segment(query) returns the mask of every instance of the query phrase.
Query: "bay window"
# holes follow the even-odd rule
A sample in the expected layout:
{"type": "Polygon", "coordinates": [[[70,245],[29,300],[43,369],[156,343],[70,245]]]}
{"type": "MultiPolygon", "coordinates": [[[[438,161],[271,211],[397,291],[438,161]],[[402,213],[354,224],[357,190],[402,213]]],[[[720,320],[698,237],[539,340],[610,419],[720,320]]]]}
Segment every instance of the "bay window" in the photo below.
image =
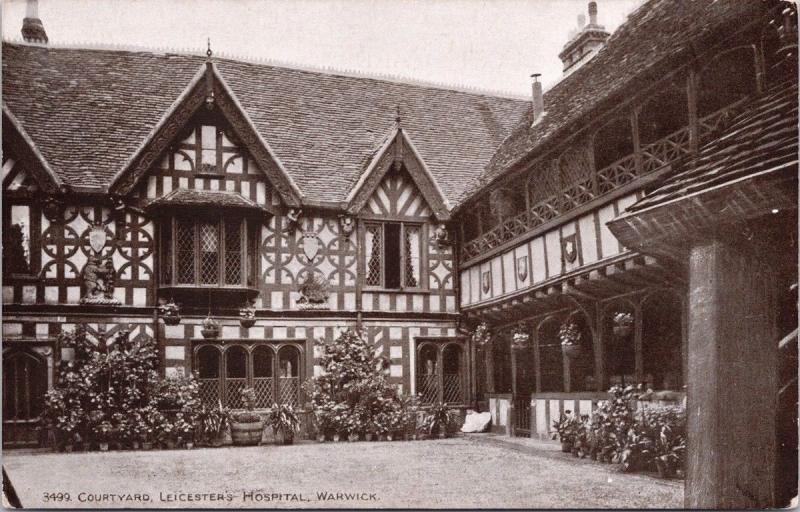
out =
{"type": "Polygon", "coordinates": [[[423,225],[403,222],[386,222],[382,223],[366,223],[365,228],[365,286],[393,289],[418,289],[424,287],[422,270],[423,225]]]}

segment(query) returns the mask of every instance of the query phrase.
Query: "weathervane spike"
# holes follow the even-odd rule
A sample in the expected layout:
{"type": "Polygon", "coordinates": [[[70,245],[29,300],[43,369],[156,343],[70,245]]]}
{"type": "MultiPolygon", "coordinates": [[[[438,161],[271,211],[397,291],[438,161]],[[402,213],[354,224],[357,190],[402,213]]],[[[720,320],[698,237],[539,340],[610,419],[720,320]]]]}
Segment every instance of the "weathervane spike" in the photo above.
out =
{"type": "Polygon", "coordinates": [[[209,59],[210,59],[213,53],[211,49],[210,38],[209,36],[207,39],[207,49],[206,54],[209,59]]]}

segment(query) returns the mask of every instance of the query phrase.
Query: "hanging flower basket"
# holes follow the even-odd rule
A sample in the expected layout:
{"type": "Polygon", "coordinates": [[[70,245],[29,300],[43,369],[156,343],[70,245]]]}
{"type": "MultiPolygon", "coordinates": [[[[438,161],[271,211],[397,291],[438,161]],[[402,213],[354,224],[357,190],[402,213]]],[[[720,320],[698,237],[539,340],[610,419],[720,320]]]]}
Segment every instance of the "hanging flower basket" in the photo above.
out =
{"type": "Polygon", "coordinates": [[[481,347],[485,345],[490,341],[491,337],[488,326],[485,322],[481,322],[475,329],[472,334],[472,340],[476,345],[481,347]]]}
{"type": "Polygon", "coordinates": [[[245,328],[249,328],[254,326],[256,321],[255,316],[256,310],[252,303],[253,302],[249,302],[239,309],[239,313],[240,321],[241,326],[245,328]]]}
{"type": "Polygon", "coordinates": [[[632,314],[628,312],[616,312],[613,318],[613,332],[615,336],[619,338],[628,336],[632,331],[634,323],[634,319],[632,314]]]}
{"type": "Polygon", "coordinates": [[[164,321],[165,325],[175,325],[179,324],[181,320],[180,312],[180,308],[175,302],[171,301],[162,304],[158,306],[158,310],[160,315],[164,321]]]}
{"type": "Polygon", "coordinates": [[[530,334],[521,330],[517,330],[519,331],[515,331],[512,337],[512,348],[519,349],[524,349],[528,347],[530,339],[530,334]]]}
{"type": "Polygon", "coordinates": [[[559,330],[558,335],[564,353],[568,358],[573,359],[580,357],[582,353],[581,338],[581,333],[577,324],[573,322],[569,322],[562,325],[559,330]]]}
{"type": "Polygon", "coordinates": [[[202,321],[202,328],[201,332],[204,338],[217,338],[220,333],[220,327],[218,323],[213,319],[209,315],[202,321]]]}

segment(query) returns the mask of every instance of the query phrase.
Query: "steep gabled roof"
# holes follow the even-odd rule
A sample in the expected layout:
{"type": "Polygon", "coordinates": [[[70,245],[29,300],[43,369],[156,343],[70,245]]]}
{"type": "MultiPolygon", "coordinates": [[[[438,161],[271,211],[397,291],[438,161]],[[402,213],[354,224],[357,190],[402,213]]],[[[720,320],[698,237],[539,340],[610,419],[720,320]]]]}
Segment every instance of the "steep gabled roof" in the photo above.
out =
{"type": "Polygon", "coordinates": [[[755,20],[763,13],[765,2],[736,0],[649,0],[632,14],[614,33],[596,56],[570,75],[566,77],[544,94],[544,116],[533,126],[530,112],[513,130],[500,146],[481,176],[468,187],[459,199],[456,208],[463,205],[486,185],[514,169],[530,157],[534,157],[549,146],[578,130],[604,110],[613,107],[635,91],[637,86],[659,78],[695,54],[719,41],[720,37],[731,33],[738,27],[755,20]]]}
{"type": "MultiPolygon", "coordinates": [[[[386,134],[392,128],[399,105],[404,127],[413,133],[415,148],[450,202],[481,172],[496,148],[529,107],[527,101],[358,77],[343,76],[214,58],[216,70],[260,134],[308,201],[343,203],[386,134]]],[[[4,43],[2,64],[4,101],[26,130],[56,174],[69,184],[103,189],[135,153],[190,84],[205,59],[199,56],[123,51],[53,48],[4,43]]]]}

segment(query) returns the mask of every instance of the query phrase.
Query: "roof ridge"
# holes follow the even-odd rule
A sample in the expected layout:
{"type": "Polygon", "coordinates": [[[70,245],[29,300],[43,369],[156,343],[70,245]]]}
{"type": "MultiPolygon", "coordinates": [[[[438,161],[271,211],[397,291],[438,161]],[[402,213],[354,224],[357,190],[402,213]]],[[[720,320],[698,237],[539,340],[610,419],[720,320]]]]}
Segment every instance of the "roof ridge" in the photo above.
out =
{"type": "MultiPolygon", "coordinates": [[[[293,61],[288,61],[266,57],[255,56],[225,51],[214,51],[214,58],[248,64],[276,67],[304,72],[395,83],[489,97],[522,101],[528,101],[528,97],[508,90],[494,89],[441,81],[421,79],[395,73],[381,72],[371,72],[350,68],[338,68],[334,66],[321,66],[293,61]]],[[[196,50],[189,47],[150,46],[125,43],[106,43],[83,41],[41,44],[31,43],[15,37],[13,38],[3,38],[2,42],[17,45],[59,50],[117,51],[122,52],[183,55],[206,58],[206,50],[201,48],[196,50]]]]}

